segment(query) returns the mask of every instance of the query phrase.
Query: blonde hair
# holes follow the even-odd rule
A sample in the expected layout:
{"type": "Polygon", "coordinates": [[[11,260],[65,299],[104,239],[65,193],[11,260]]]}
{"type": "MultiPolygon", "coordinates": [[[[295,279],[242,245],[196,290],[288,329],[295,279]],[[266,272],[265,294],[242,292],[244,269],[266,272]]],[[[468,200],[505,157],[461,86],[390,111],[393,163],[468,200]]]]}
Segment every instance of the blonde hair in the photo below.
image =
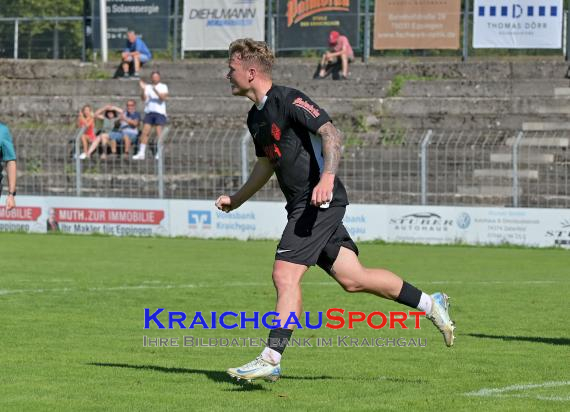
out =
{"type": "Polygon", "coordinates": [[[275,58],[273,53],[265,42],[261,41],[257,41],[250,38],[246,38],[242,39],[238,39],[232,42],[229,47],[229,56],[230,60],[234,56],[244,62],[253,63],[265,73],[270,76],[275,59],[275,58]]]}

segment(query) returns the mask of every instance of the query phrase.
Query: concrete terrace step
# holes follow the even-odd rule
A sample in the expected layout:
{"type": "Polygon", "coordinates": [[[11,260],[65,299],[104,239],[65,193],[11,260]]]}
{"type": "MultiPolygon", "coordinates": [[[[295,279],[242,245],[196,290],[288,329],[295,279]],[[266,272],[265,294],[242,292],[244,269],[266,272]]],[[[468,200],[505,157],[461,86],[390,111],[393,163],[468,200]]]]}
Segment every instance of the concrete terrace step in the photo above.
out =
{"type": "MultiPolygon", "coordinates": [[[[529,153],[527,154],[520,154],[518,158],[526,163],[537,164],[549,164],[554,163],[555,155],[553,154],[529,153]]],[[[513,155],[508,153],[492,153],[490,156],[491,163],[507,163],[512,164],[513,159],[513,155]]]]}
{"type": "Polygon", "coordinates": [[[407,114],[430,113],[457,114],[464,114],[468,113],[473,115],[486,114],[512,114],[547,115],[566,114],[570,112],[570,98],[562,101],[549,98],[539,98],[526,96],[524,97],[491,97],[487,98],[477,97],[444,97],[435,99],[430,97],[398,97],[385,99],[383,106],[384,110],[392,113],[407,114]]]}
{"type": "MultiPolygon", "coordinates": [[[[18,80],[0,80],[0,89],[5,96],[94,96],[120,96],[124,98],[134,98],[140,101],[140,90],[139,83],[135,81],[108,80],[55,79],[50,81],[40,80],[18,80]]],[[[390,84],[389,81],[366,83],[354,81],[340,81],[336,82],[307,80],[303,81],[296,80],[286,85],[303,90],[306,94],[314,98],[325,97],[385,97],[390,84]]],[[[201,96],[216,97],[232,97],[228,80],[209,80],[201,81],[174,81],[168,82],[170,97],[197,97],[201,96]]]]}
{"type": "MultiPolygon", "coordinates": [[[[490,196],[501,196],[508,197],[513,195],[513,190],[512,186],[493,186],[489,185],[479,186],[470,186],[460,185],[457,189],[457,193],[461,195],[467,195],[490,196]]],[[[520,186],[518,192],[521,196],[523,193],[522,189],[521,190],[520,186]]]]}
{"type": "MultiPolygon", "coordinates": [[[[496,169],[475,169],[473,172],[473,176],[477,178],[504,178],[511,179],[513,174],[512,170],[504,169],[506,170],[496,169]]],[[[519,178],[528,179],[532,179],[537,180],[539,176],[538,170],[519,170],[517,174],[519,178]]]]}
{"type": "MultiPolygon", "coordinates": [[[[533,147],[550,148],[568,148],[570,142],[570,138],[556,137],[531,137],[529,138],[524,138],[520,141],[519,145],[523,147],[527,147],[531,146],[533,147]]],[[[506,146],[512,146],[515,144],[516,138],[507,138],[505,142],[506,146]]]]}
{"type": "MultiPolygon", "coordinates": [[[[408,80],[398,95],[401,97],[508,97],[541,96],[552,98],[553,93],[560,89],[555,86],[568,85],[568,80],[560,79],[528,79],[512,80],[490,81],[478,78],[470,80],[452,80],[444,79],[422,80],[408,80]]],[[[569,94],[561,94],[562,97],[570,97],[570,88],[567,88],[569,94]]]]}
{"type": "MultiPolygon", "coordinates": [[[[561,58],[541,59],[483,60],[472,59],[466,64],[457,59],[449,58],[424,58],[420,61],[414,59],[372,58],[367,65],[358,61],[351,65],[351,77],[373,80],[390,79],[399,74],[454,79],[477,79],[484,73],[486,80],[515,79],[563,79],[568,65],[561,58]]],[[[86,64],[70,60],[42,60],[34,61],[5,59],[0,62],[0,78],[16,79],[91,78],[104,72],[111,76],[118,64],[118,61],[103,65],[86,64]]],[[[175,62],[167,61],[153,61],[144,68],[143,74],[147,75],[152,70],[160,70],[165,79],[224,79],[227,72],[227,59],[217,59],[189,60],[175,62]]],[[[317,64],[317,58],[278,58],[274,70],[276,80],[312,77],[317,64]]]]}
{"type": "Polygon", "coordinates": [[[523,122],[522,127],[523,131],[533,131],[537,132],[556,131],[570,131],[570,122],[564,121],[556,121],[552,122],[523,122]]]}

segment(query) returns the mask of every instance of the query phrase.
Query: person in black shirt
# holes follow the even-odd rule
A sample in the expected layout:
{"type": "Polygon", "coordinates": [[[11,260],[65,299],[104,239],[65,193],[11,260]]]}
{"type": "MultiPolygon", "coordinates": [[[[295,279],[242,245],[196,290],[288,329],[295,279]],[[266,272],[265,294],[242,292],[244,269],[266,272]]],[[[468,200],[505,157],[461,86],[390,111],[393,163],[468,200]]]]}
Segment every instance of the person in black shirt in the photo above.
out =
{"type": "MultiPolygon", "coordinates": [[[[388,270],[364,268],[358,260],[358,249],[350,237],[342,222],[348,200],[346,191],[337,174],[341,156],[342,136],[326,112],[307,96],[298,90],[273,84],[271,76],[274,57],[266,43],[248,39],[240,39],[231,43],[229,50],[229,71],[227,75],[233,95],[247,97],[254,102],[247,119],[247,124],[255,145],[257,160],[248,181],[233,195],[221,195],[215,202],[216,207],[225,212],[235,210],[263,187],[274,173],[287,202],[288,221],[276,251],[272,277],[277,291],[276,320],[284,327],[292,311],[299,318],[301,311],[301,279],[309,266],[318,265],[328,273],[348,292],[366,292],[401,303],[425,312],[442,334],[447,347],[453,344],[455,327],[448,314],[448,296],[440,292],[429,296],[388,270]]],[[[293,332],[292,328],[270,329],[268,345],[255,360],[237,368],[229,368],[227,372],[234,377],[250,381],[259,378],[275,382],[281,375],[280,360],[285,347],[293,332]]]]}

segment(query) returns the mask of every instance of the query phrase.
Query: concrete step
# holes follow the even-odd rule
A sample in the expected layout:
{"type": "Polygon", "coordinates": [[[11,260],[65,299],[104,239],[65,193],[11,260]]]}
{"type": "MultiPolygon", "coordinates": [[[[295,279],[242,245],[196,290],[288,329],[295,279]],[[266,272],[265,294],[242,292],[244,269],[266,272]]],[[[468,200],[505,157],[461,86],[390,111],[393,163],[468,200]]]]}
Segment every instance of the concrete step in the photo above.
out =
{"type": "MultiPolygon", "coordinates": [[[[518,145],[522,147],[526,147],[533,146],[531,147],[550,148],[568,148],[570,142],[570,138],[560,137],[528,137],[522,139],[518,145]]],[[[512,146],[515,144],[516,138],[507,138],[505,142],[506,146],[512,146]]]]}
{"type": "Polygon", "coordinates": [[[558,114],[562,115],[570,112],[570,98],[563,101],[550,98],[524,97],[517,97],[492,97],[488,98],[474,97],[443,97],[439,98],[421,97],[398,97],[385,99],[382,107],[385,112],[411,115],[420,113],[424,114],[439,113],[447,115],[454,114],[490,115],[495,113],[499,115],[512,114],[528,114],[533,117],[538,114],[549,115],[558,114]]]}
{"type": "MultiPolygon", "coordinates": [[[[408,80],[398,95],[401,97],[508,97],[513,97],[535,96],[552,98],[553,92],[568,84],[568,80],[560,79],[527,79],[503,81],[489,81],[485,79],[475,78],[477,79],[455,80],[442,79],[424,80],[408,80]]],[[[569,93],[560,95],[566,97],[570,96],[570,88],[568,88],[569,93]]]]}
{"type": "MultiPolygon", "coordinates": [[[[0,80],[0,88],[4,96],[38,96],[42,97],[55,96],[97,96],[101,97],[108,96],[121,97],[125,100],[129,98],[133,98],[140,102],[140,88],[138,82],[117,80],[92,80],[70,79],[36,80],[0,80]]],[[[336,82],[305,80],[293,80],[286,85],[303,91],[308,95],[314,98],[325,97],[385,97],[390,84],[388,80],[380,82],[368,82],[350,81],[336,82]]],[[[208,79],[199,81],[191,80],[175,80],[168,82],[170,97],[196,97],[201,96],[232,97],[228,81],[208,79]]]]}
{"type": "MultiPolygon", "coordinates": [[[[549,164],[554,163],[555,154],[529,153],[527,154],[519,154],[519,161],[524,161],[525,163],[536,164],[549,164]]],[[[490,156],[490,161],[493,163],[505,163],[512,164],[513,158],[512,153],[492,153],[490,156]]]]}
{"type": "Polygon", "coordinates": [[[550,131],[570,131],[570,122],[564,121],[558,122],[523,122],[522,127],[523,131],[533,131],[537,132],[550,131]]]}
{"type": "MultiPolygon", "coordinates": [[[[493,196],[497,196],[512,197],[513,193],[513,189],[512,186],[493,186],[495,185],[470,186],[460,185],[457,189],[457,193],[461,195],[493,196]]],[[[519,186],[519,195],[522,195],[522,190],[519,186]]]]}
{"type": "MultiPolygon", "coordinates": [[[[385,57],[371,58],[367,65],[358,61],[350,66],[351,78],[372,80],[391,79],[397,74],[452,79],[480,79],[483,72],[487,81],[494,81],[506,79],[563,79],[566,72],[567,66],[562,57],[540,58],[532,55],[532,59],[517,58],[497,60],[481,59],[471,59],[465,63],[456,58],[421,58],[423,60],[385,57]]],[[[4,59],[0,63],[0,78],[15,79],[48,79],[61,78],[70,79],[99,78],[103,74],[111,76],[118,64],[118,60],[105,65],[82,64],[78,61],[66,60],[37,60],[33,61],[4,59]]],[[[143,70],[143,75],[148,76],[151,70],[160,70],[165,81],[176,79],[224,79],[227,72],[227,58],[219,59],[188,60],[174,62],[153,60],[143,70]]],[[[274,69],[275,79],[280,81],[297,78],[311,78],[317,64],[317,58],[288,58],[278,57],[274,69]]]]}
{"type": "MultiPolygon", "coordinates": [[[[513,174],[512,170],[504,169],[506,170],[496,169],[475,169],[473,172],[473,176],[476,178],[504,178],[511,179],[513,174]]],[[[526,179],[532,179],[537,180],[539,176],[538,170],[519,170],[517,174],[519,178],[526,179]]]]}

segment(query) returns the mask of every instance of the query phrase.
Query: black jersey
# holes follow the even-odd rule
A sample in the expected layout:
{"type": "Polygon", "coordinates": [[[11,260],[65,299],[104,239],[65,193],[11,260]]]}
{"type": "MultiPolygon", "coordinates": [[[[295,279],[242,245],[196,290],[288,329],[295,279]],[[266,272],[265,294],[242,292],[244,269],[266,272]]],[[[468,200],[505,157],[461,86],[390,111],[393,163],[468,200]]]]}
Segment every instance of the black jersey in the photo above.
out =
{"type": "MultiPolygon", "coordinates": [[[[281,189],[287,201],[286,210],[291,211],[297,207],[306,206],[310,201],[314,187],[318,184],[324,165],[321,137],[317,133],[318,129],[331,120],[328,114],[304,94],[296,89],[274,85],[267,93],[267,99],[260,111],[254,104],[248,115],[247,124],[254,141],[257,157],[266,157],[271,161],[281,189]]],[[[341,181],[335,176],[332,202],[330,206],[344,206],[348,204],[346,191],[341,181]]]]}

